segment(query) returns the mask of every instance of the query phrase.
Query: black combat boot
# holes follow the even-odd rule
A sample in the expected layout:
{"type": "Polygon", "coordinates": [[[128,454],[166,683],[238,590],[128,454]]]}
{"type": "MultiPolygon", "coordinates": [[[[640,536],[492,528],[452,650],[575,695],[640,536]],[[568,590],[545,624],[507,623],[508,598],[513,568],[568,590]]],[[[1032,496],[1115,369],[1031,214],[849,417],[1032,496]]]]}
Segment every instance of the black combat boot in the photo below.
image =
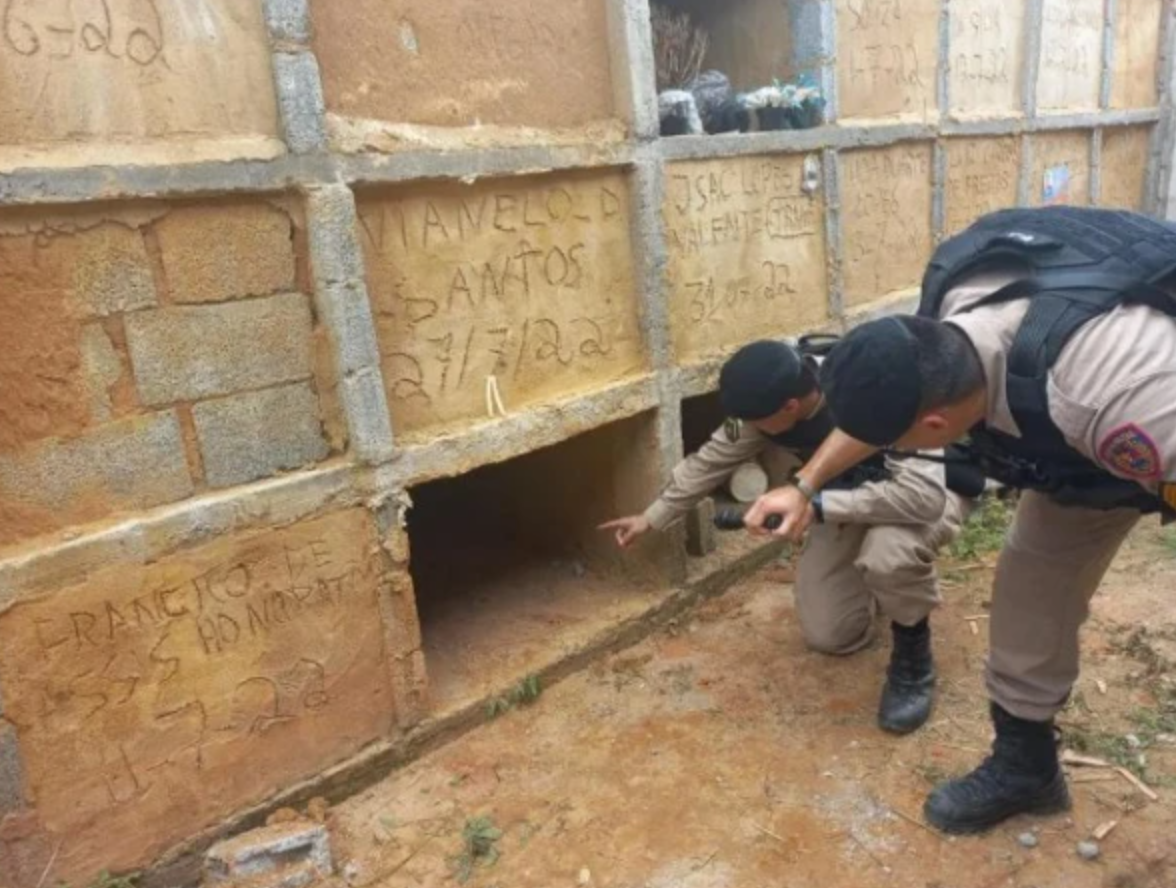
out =
{"type": "Polygon", "coordinates": [[[992,754],[976,769],[965,777],[940,784],[929,796],[924,807],[925,818],[933,825],[948,833],[971,833],[983,831],[1012,816],[1023,813],[1050,814],[1068,810],[1071,802],[1059,762],[1052,721],[1034,722],[1015,717],[994,703],[991,710],[996,732],[992,754]]]}
{"type": "Polygon", "coordinates": [[[936,678],[931,650],[931,637],[928,619],[924,619],[914,626],[906,627],[892,622],[893,644],[891,658],[879,705],[878,722],[882,729],[895,734],[908,734],[925,723],[931,713],[936,678]]]}

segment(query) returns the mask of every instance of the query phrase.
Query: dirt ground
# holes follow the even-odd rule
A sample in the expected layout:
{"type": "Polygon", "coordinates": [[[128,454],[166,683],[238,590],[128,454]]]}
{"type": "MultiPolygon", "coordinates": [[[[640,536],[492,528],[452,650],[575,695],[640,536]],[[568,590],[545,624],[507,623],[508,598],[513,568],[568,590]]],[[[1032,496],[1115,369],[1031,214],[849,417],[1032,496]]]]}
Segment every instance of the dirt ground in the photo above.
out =
{"type": "Polygon", "coordinates": [[[927,790],[942,777],[966,771],[979,761],[991,738],[981,675],[987,632],[985,616],[993,556],[943,562],[946,603],[933,619],[941,683],[938,707],[927,727],[907,738],[888,737],[875,727],[875,708],[890,641],[885,637],[852,658],[836,659],[807,652],[801,642],[784,565],[767,568],[691,614],[680,624],[548,689],[529,705],[517,706],[332,810],[328,818],[340,875],[322,887],[400,888],[465,884],[487,888],[776,888],[872,888],[1174,888],[1176,880],[1176,528],[1164,532],[1151,520],[1134,534],[1099,593],[1086,631],[1084,673],[1062,720],[1070,748],[1128,765],[1154,786],[1155,802],[1114,769],[1092,767],[1070,769],[1075,806],[1069,817],[1018,818],[982,837],[949,839],[921,824],[921,806],[927,790]],[[1093,863],[1078,857],[1075,845],[1115,821],[1093,863]],[[1023,847],[1019,838],[1032,832],[1037,847],[1023,847]]]}

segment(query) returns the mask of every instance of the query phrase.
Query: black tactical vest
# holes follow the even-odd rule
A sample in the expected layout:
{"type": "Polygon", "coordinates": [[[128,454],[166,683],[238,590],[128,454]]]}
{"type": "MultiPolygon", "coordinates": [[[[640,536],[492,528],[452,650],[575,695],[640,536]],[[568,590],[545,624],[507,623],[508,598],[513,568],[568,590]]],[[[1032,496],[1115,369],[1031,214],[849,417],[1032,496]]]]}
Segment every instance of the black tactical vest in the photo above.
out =
{"type": "MultiPolygon", "coordinates": [[[[776,444],[793,452],[804,462],[808,462],[824,440],[836,428],[827,405],[823,405],[812,417],[798,423],[785,433],[764,436],[776,444]]],[[[852,489],[869,482],[890,480],[891,475],[882,453],[877,453],[831,481],[825,488],[836,490],[852,489]]]]}
{"type": "Polygon", "coordinates": [[[1000,211],[980,218],[969,229],[943,243],[935,252],[924,277],[918,315],[939,319],[947,291],[975,274],[1014,263],[1025,268],[1017,280],[968,308],[1026,298],[1031,301],[1007,357],[1007,401],[1022,438],[1005,435],[981,424],[972,430],[967,450],[985,474],[1008,486],[1042,491],[1061,504],[1105,509],[1126,507],[1152,513],[1166,507],[1162,500],[1132,481],[1117,478],[1069,446],[1050,418],[1047,393],[1048,373],[1071,336],[1087,322],[1125,304],[1144,304],[1176,318],[1176,299],[1164,289],[1176,271],[1176,227],[1136,213],[1089,208],[1055,207],[1000,211]]]}

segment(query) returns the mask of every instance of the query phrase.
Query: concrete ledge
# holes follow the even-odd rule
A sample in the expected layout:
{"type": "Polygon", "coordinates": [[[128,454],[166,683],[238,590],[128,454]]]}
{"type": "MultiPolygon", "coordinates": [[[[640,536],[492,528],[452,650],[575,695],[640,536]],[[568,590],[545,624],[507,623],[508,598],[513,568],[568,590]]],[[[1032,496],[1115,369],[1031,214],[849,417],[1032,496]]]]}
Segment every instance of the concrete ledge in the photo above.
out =
{"type": "Polygon", "coordinates": [[[815,151],[826,148],[851,148],[885,146],[905,141],[934,139],[938,128],[924,124],[879,124],[862,126],[825,126],[812,129],[696,136],[679,136],[662,139],[658,142],[663,158],[668,161],[742,156],[759,154],[815,151]]]}
{"type": "Polygon", "coordinates": [[[655,376],[647,376],[586,395],[537,406],[499,420],[489,421],[428,442],[403,446],[394,461],[376,470],[374,487],[381,491],[401,489],[430,480],[457,475],[485,465],[496,463],[559,443],[584,432],[654,409],[660,404],[655,376]]]}
{"type": "Polygon", "coordinates": [[[267,161],[206,162],[163,167],[133,166],[84,167],[70,170],[50,169],[31,169],[0,175],[0,204],[39,204],[72,203],[117,198],[144,198],[251,192],[272,192],[289,190],[304,182],[331,180],[335,174],[333,159],[325,155],[285,157],[267,161]]]}
{"type": "Polygon", "coordinates": [[[940,129],[943,136],[996,136],[1071,129],[1088,129],[1156,123],[1162,119],[1162,111],[1158,108],[1104,111],[1075,114],[1054,114],[1033,119],[1023,118],[1007,118],[991,120],[950,120],[943,123],[940,129]]]}
{"type": "MultiPolygon", "coordinates": [[[[628,165],[636,161],[641,147],[631,141],[604,145],[511,147],[490,149],[350,155],[317,152],[263,161],[206,162],[165,167],[123,166],[23,170],[0,175],[0,204],[52,204],[128,198],[185,197],[213,194],[286,191],[316,184],[374,185],[426,179],[471,179],[628,165]]],[[[938,136],[1001,135],[1059,129],[1127,126],[1160,122],[1163,115],[1161,107],[1050,116],[1035,119],[1019,117],[969,121],[945,119],[938,125],[917,124],[826,126],[809,130],[664,138],[646,144],[667,161],[883,146],[905,141],[934,139],[938,136]]]]}
{"type": "Polygon", "coordinates": [[[467,182],[486,177],[539,173],[571,169],[616,166],[631,163],[634,150],[629,143],[619,142],[599,145],[565,146],[532,146],[450,151],[414,151],[383,155],[371,154],[335,155],[340,177],[346,182],[357,185],[369,185],[400,182],[419,179],[460,179],[467,182]]]}
{"type": "Polygon", "coordinates": [[[100,525],[75,538],[39,538],[0,557],[0,611],[4,611],[23,596],[72,581],[96,568],[116,563],[144,563],[180,549],[200,544],[216,537],[249,529],[280,527],[324,510],[362,503],[366,495],[352,465],[335,464],[161,507],[127,520],[100,525]]]}

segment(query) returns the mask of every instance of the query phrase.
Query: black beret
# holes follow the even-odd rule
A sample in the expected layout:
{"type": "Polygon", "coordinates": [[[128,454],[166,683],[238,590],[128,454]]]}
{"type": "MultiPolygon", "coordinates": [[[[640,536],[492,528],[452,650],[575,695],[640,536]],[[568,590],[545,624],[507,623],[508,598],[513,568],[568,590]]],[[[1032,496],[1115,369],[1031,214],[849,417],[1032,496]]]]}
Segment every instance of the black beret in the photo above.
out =
{"type": "Polygon", "coordinates": [[[804,397],[816,388],[815,374],[810,370],[796,350],[783,342],[764,340],[751,343],[738,350],[724,365],[720,373],[719,390],[722,407],[730,417],[745,420],[758,420],[768,417],[780,410],[789,400],[804,397]]]}
{"type": "Polygon", "coordinates": [[[916,339],[904,323],[894,316],[864,323],[850,332],[834,347],[820,368],[820,381],[827,403],[838,428],[852,437],[876,447],[888,446],[904,435],[916,422],[922,395],[916,339]]]}

